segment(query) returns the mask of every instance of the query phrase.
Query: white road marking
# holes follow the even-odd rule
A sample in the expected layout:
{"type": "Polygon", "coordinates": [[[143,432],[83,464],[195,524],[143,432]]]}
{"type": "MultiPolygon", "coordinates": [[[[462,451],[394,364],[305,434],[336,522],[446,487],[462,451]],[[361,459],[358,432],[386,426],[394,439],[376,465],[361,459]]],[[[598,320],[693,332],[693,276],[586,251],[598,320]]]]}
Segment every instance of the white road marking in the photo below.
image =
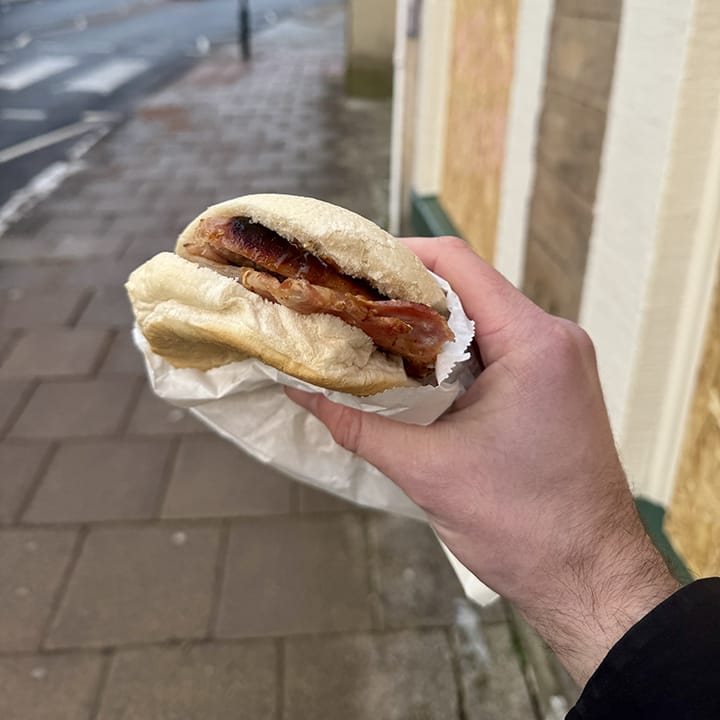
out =
{"type": "MultiPolygon", "coordinates": [[[[69,162],[57,162],[45,168],[24,187],[16,191],[0,209],[0,236],[2,236],[9,226],[19,218],[25,215],[44,198],[48,196],[69,176],[81,170],[83,166],[79,159],[109,131],[109,126],[89,126],[85,135],[71,147],[68,153],[69,162]]],[[[31,541],[25,545],[31,551],[36,549],[31,541]]]]}
{"type": "Polygon", "coordinates": [[[81,134],[85,132],[89,129],[89,124],[84,122],[76,122],[16,144],[0,151],[0,165],[43,148],[63,141],[67,139],[81,134]]]}
{"type": "Polygon", "coordinates": [[[151,64],[144,60],[129,58],[111,60],[104,62],[87,72],[83,73],[68,81],[65,85],[65,90],[79,92],[90,92],[104,95],[108,95],[120,86],[149,68],[151,64]]]}
{"type": "Polygon", "coordinates": [[[12,223],[22,216],[44,198],[51,194],[62,182],[65,178],[77,171],[80,167],[79,163],[56,162],[41,171],[28,185],[14,193],[11,197],[0,209],[0,237],[12,223]]]}
{"type": "Polygon", "coordinates": [[[82,116],[83,121],[90,123],[96,123],[109,122],[111,123],[118,122],[122,117],[121,113],[109,111],[85,111],[82,116]]]}
{"type": "Polygon", "coordinates": [[[29,45],[32,40],[32,36],[26,32],[22,32],[13,39],[11,46],[16,49],[21,49],[29,45]]]}
{"type": "Polygon", "coordinates": [[[30,85],[55,75],[75,66],[78,62],[77,58],[70,56],[42,56],[7,69],[0,73],[0,89],[15,91],[20,90],[30,85]]]}
{"type": "Polygon", "coordinates": [[[82,136],[68,151],[68,158],[72,163],[78,160],[85,154],[101,139],[110,132],[111,128],[108,124],[90,124],[91,130],[82,136]]]}
{"type": "Polygon", "coordinates": [[[198,35],[195,40],[195,46],[197,53],[201,56],[207,55],[212,45],[206,35],[198,35]]]}
{"type": "Polygon", "coordinates": [[[0,118],[5,120],[26,121],[42,121],[47,119],[47,113],[43,110],[38,109],[8,108],[0,110],[0,118]]]}

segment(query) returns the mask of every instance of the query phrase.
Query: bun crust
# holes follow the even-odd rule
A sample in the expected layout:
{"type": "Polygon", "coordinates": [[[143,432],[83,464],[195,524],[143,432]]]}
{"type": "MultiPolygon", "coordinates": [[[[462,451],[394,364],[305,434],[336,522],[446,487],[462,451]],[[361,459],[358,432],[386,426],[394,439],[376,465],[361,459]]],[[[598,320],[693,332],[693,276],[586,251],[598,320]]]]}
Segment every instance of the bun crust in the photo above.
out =
{"type": "Polygon", "coordinates": [[[175,252],[184,257],[183,244],[192,240],[202,218],[216,218],[247,217],[322,258],[328,259],[346,275],[366,280],[389,298],[427,304],[441,313],[447,313],[446,299],[443,292],[435,280],[415,255],[395,238],[372,222],[348,210],[317,199],[281,194],[258,194],[236,198],[211,206],[188,225],[178,238],[175,252]]]}
{"type": "Polygon", "coordinates": [[[252,356],[284,372],[316,385],[357,395],[371,395],[396,386],[415,384],[406,377],[401,358],[388,356],[377,349],[366,334],[333,316],[322,314],[303,315],[262,298],[231,279],[172,253],[160,253],[131,273],[126,286],[138,324],[153,351],[175,366],[205,370],[252,356]]]}

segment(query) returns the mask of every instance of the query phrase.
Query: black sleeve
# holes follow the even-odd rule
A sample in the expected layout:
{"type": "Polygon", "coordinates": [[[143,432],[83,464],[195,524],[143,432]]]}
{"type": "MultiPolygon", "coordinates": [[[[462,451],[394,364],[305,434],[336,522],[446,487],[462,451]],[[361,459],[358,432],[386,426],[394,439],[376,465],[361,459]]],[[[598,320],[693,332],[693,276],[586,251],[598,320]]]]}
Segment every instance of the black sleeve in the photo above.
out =
{"type": "Polygon", "coordinates": [[[567,716],[566,720],[632,719],[637,720],[716,720],[720,719],[720,577],[696,581],[682,588],[654,609],[624,635],[610,651],[588,682],[577,703],[567,716]]]}

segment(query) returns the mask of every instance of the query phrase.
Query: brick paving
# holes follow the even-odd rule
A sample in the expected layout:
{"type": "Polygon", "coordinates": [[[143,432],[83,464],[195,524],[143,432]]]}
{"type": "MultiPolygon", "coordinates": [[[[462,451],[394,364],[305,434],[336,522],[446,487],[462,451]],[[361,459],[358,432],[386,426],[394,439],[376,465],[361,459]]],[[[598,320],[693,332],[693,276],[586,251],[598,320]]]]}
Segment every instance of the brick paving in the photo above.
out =
{"type": "Polygon", "coordinates": [[[314,489],[301,487],[215,437],[189,415],[156,399],[145,384],[142,365],[128,335],[131,319],[122,286],[130,270],[157,251],[171,248],[178,230],[206,204],[255,190],[309,194],[343,204],[383,224],[386,219],[390,102],[350,100],[342,95],[343,14],[332,7],[284,21],[255,39],[256,56],[249,67],[236,62],[233,49],[222,49],[138,108],[136,115],[85,157],[85,167],[0,239],[0,715],[5,720],[110,720],[118,718],[391,719],[532,718],[531,704],[502,605],[480,612],[486,643],[465,643],[456,625],[461,590],[430,530],[419,523],[365,511],[314,489]]]}

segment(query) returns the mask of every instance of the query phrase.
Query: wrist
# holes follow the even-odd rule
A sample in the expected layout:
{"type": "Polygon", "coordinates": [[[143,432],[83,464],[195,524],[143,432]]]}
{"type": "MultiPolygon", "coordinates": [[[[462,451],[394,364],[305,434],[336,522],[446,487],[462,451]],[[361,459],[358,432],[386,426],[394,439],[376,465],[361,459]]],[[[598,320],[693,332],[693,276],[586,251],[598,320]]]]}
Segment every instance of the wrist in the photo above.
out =
{"type": "Polygon", "coordinates": [[[563,572],[555,576],[550,584],[552,588],[541,597],[518,603],[520,611],[546,641],[579,685],[583,686],[616,642],[636,623],[679,588],[679,583],[672,576],[662,558],[638,521],[638,528],[630,534],[626,532],[597,544],[597,551],[589,551],[567,561],[563,572]]]}

